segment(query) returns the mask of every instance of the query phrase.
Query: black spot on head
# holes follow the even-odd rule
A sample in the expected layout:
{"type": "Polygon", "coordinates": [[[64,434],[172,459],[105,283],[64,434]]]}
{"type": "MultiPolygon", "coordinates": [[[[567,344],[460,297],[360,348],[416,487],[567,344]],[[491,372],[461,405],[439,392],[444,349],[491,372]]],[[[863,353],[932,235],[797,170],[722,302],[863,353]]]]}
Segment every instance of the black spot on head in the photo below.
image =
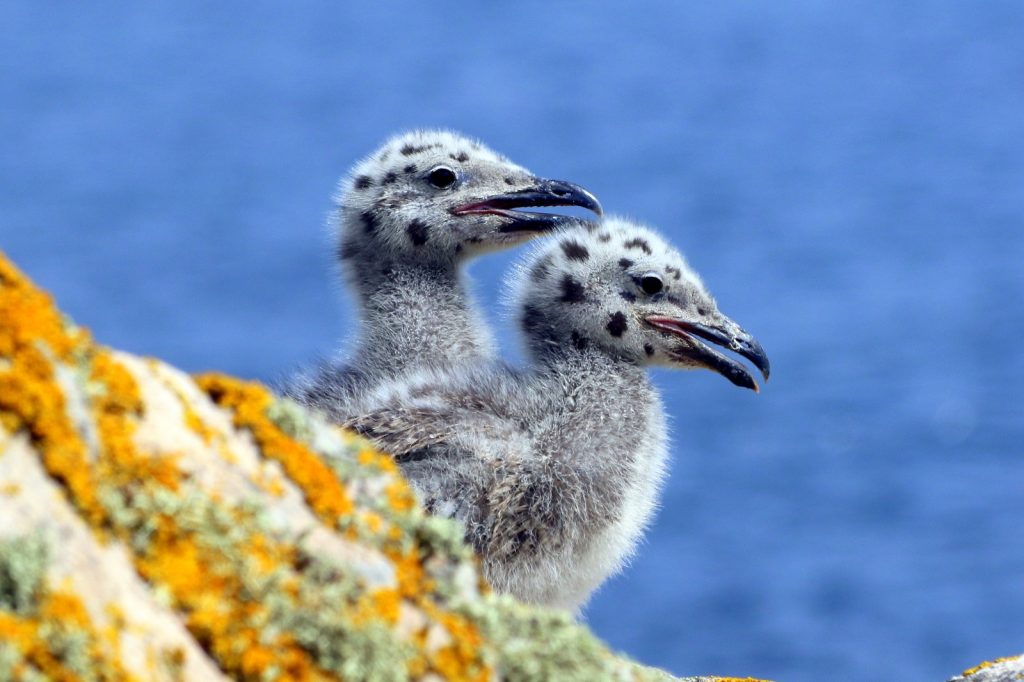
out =
{"type": "Polygon", "coordinates": [[[456,254],[461,253],[463,249],[463,245],[461,243],[457,243],[455,247],[455,252],[456,254]]]}
{"type": "Polygon", "coordinates": [[[561,283],[562,296],[559,300],[563,302],[576,303],[581,303],[586,301],[585,289],[581,283],[569,275],[565,275],[561,283]]]}
{"type": "Polygon", "coordinates": [[[610,241],[611,237],[612,236],[608,233],[603,233],[598,236],[599,241],[603,243],[606,243],[610,241]]]}
{"type": "Polygon", "coordinates": [[[385,260],[380,267],[380,273],[385,277],[391,277],[394,273],[394,268],[393,263],[389,260],[385,260]]]}
{"type": "Polygon", "coordinates": [[[698,313],[699,315],[704,316],[708,315],[708,310],[702,307],[698,307],[698,313]]]}
{"type": "Polygon", "coordinates": [[[673,304],[682,307],[687,307],[687,302],[683,299],[671,294],[665,294],[665,300],[673,304]]]}
{"type": "Polygon", "coordinates": [[[637,299],[636,295],[632,292],[626,290],[620,291],[620,296],[625,300],[629,302],[635,302],[637,299]]]}
{"type": "Polygon", "coordinates": [[[624,242],[623,246],[626,248],[638,248],[644,251],[645,254],[650,255],[652,254],[652,250],[648,242],[641,238],[634,238],[634,239],[624,242]]]}
{"type": "Polygon", "coordinates": [[[666,266],[666,272],[673,275],[673,278],[677,281],[681,279],[681,270],[672,266],[666,266]]]}
{"type": "Polygon", "coordinates": [[[429,228],[426,224],[419,220],[413,220],[406,229],[412,243],[417,246],[421,246],[426,243],[429,235],[429,228]]]}
{"type": "Polygon", "coordinates": [[[607,331],[614,337],[621,337],[628,327],[625,315],[620,311],[610,314],[610,320],[606,327],[607,331]]]}
{"type": "Polygon", "coordinates": [[[365,233],[371,235],[376,233],[379,227],[378,221],[374,214],[369,211],[365,211],[361,213],[361,217],[365,233]]]}
{"type": "Polygon", "coordinates": [[[389,185],[394,183],[397,179],[397,174],[393,172],[389,172],[382,178],[382,185],[389,185]]]}
{"type": "Polygon", "coordinates": [[[511,186],[516,184],[514,179],[510,177],[504,177],[504,183],[511,186]]]}
{"type": "Polygon", "coordinates": [[[354,187],[359,190],[363,190],[369,188],[372,184],[372,178],[366,175],[363,175],[356,178],[354,182],[354,187]]]}
{"type": "Polygon", "coordinates": [[[644,347],[645,354],[649,357],[654,355],[655,350],[652,345],[648,344],[645,344],[644,347]]]}
{"type": "Polygon", "coordinates": [[[389,157],[390,153],[391,152],[386,150],[379,157],[381,162],[386,162],[389,157]]]}
{"type": "Polygon", "coordinates": [[[589,252],[585,246],[574,240],[567,240],[569,241],[562,242],[560,246],[568,259],[583,262],[587,261],[589,258],[589,252]]]}
{"type": "Polygon", "coordinates": [[[465,162],[469,160],[469,157],[467,153],[461,150],[458,154],[449,154],[450,158],[456,161],[461,162],[465,162]]]}
{"type": "Polygon", "coordinates": [[[623,269],[628,269],[634,265],[634,261],[626,258],[622,258],[618,260],[618,265],[623,269]]]}
{"type": "Polygon", "coordinates": [[[575,348],[579,350],[585,350],[589,344],[589,340],[578,332],[574,330],[571,336],[572,342],[575,348]]]}
{"type": "Polygon", "coordinates": [[[414,164],[409,164],[404,167],[404,172],[408,174],[415,173],[417,170],[417,166],[414,164]]]}
{"type": "Polygon", "coordinates": [[[406,144],[400,149],[400,153],[404,156],[408,156],[421,153],[422,152],[431,149],[437,145],[429,145],[417,146],[410,144],[406,144]]]}

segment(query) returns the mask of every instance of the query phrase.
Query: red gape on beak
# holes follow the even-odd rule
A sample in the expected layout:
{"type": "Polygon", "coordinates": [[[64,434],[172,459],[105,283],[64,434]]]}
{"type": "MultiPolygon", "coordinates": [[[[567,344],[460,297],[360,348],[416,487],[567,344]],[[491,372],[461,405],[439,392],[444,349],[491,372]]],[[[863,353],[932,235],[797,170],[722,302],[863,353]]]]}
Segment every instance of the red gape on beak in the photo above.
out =
{"type": "Polygon", "coordinates": [[[767,382],[770,372],[770,364],[764,349],[751,335],[727,318],[722,326],[717,327],[664,316],[653,315],[646,318],[646,322],[652,326],[688,341],[674,353],[679,357],[692,360],[724,376],[736,385],[759,392],[759,386],[745,366],[702,342],[697,337],[726,348],[750,360],[760,371],[767,382]]]}
{"type": "Polygon", "coordinates": [[[487,198],[451,209],[451,213],[455,215],[489,214],[503,216],[513,220],[500,228],[502,232],[530,231],[535,232],[549,231],[559,226],[579,220],[570,216],[514,210],[519,208],[540,207],[576,206],[587,209],[599,216],[603,214],[603,210],[595,196],[583,187],[569,182],[536,178],[531,187],[487,198]]]}

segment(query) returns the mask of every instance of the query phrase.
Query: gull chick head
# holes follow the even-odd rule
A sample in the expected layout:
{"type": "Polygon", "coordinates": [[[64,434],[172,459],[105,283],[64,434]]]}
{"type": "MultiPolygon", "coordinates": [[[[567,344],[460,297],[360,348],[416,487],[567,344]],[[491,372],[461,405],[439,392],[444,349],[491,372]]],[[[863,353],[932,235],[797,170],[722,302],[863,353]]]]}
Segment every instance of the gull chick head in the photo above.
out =
{"type": "Polygon", "coordinates": [[[359,163],[341,185],[337,203],[340,214],[339,249],[342,259],[407,260],[451,264],[485,251],[508,247],[558,227],[572,218],[522,209],[544,206],[578,206],[600,214],[601,207],[593,195],[580,186],[563,181],[540,178],[474,140],[449,131],[414,131],[390,139],[377,151],[359,163]]]}
{"type": "Polygon", "coordinates": [[[712,346],[719,346],[751,361],[767,380],[770,366],[764,350],[750,334],[720,312],[714,299],[681,254],[654,231],[625,219],[609,218],[597,223],[587,223],[585,229],[567,229],[560,231],[533,253],[520,269],[514,302],[522,327],[535,354],[564,348],[604,353],[635,364],[712,369],[737,385],[758,391],[757,383],[744,365],[712,346]]]}

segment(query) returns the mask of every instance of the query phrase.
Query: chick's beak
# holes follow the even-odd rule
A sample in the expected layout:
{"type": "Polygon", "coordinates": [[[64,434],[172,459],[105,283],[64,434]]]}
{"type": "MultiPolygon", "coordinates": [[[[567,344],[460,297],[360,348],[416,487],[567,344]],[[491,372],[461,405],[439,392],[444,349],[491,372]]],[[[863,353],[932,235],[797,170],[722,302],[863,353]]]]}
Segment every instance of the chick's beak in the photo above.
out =
{"type": "Polygon", "coordinates": [[[671,317],[653,315],[646,318],[647,324],[677,337],[685,342],[672,353],[680,358],[693,361],[724,376],[737,386],[759,391],[758,384],[745,366],[701,341],[703,339],[738,354],[753,363],[767,382],[770,372],[770,364],[766,352],[753,336],[724,316],[714,325],[705,324],[671,317]]]}
{"type": "Polygon", "coordinates": [[[526,188],[488,197],[482,200],[459,206],[450,211],[456,215],[489,214],[502,216],[512,219],[500,228],[501,232],[538,232],[547,231],[580,220],[574,217],[547,213],[523,211],[517,209],[536,207],[580,207],[591,211],[599,216],[603,214],[603,210],[597,198],[582,186],[566,181],[534,178],[526,188]]]}

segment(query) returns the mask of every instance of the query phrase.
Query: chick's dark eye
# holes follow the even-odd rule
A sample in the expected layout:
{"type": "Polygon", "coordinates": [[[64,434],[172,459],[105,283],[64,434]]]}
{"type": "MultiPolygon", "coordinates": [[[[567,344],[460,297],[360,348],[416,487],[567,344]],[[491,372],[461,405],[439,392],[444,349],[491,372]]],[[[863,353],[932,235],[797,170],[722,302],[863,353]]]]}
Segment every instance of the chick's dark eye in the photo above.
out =
{"type": "Polygon", "coordinates": [[[439,167],[432,170],[428,176],[428,182],[433,186],[439,189],[445,189],[450,187],[457,181],[457,174],[452,170],[445,167],[439,167]]]}
{"type": "Polygon", "coordinates": [[[663,281],[659,276],[651,274],[642,276],[640,283],[641,288],[646,294],[651,295],[661,292],[663,287],[663,281]]]}

